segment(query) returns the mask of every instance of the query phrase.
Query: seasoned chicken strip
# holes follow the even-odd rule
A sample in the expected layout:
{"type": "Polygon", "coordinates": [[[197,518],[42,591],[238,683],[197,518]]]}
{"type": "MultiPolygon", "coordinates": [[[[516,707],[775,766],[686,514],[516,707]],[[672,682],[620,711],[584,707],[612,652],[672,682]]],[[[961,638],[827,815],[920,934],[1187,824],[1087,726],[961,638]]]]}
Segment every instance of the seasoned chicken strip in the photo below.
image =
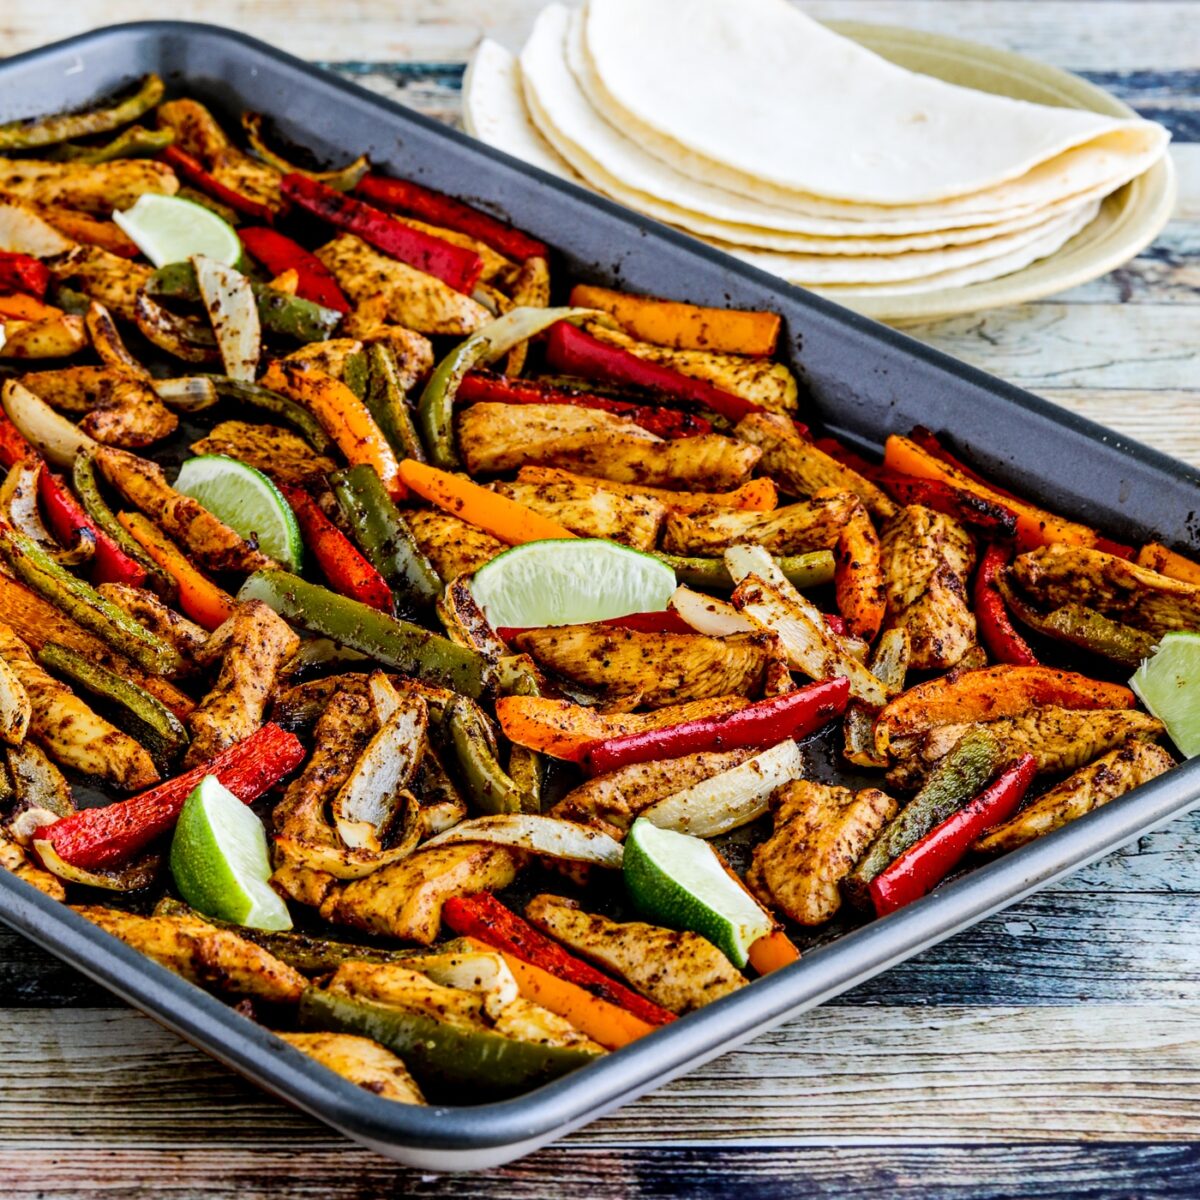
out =
{"type": "Polygon", "coordinates": [[[183,762],[185,768],[205,763],[223,750],[245,738],[262,724],[264,709],[273,692],[281,672],[299,648],[299,636],[263,601],[240,602],[233,614],[212,635],[204,649],[206,659],[222,652],[222,666],[216,683],[186,719],[193,738],[183,762]]]}
{"type": "Polygon", "coordinates": [[[301,486],[314,485],[325,486],[325,477],[337,468],[333,460],[314,451],[304,439],[290,430],[281,427],[230,420],[216,425],[206,437],[191,444],[190,448],[195,455],[219,454],[240,460],[268,475],[277,484],[301,486]]]}
{"type": "Polygon", "coordinates": [[[145,917],[101,906],[72,906],[76,912],[135,949],[199,986],[226,994],[251,997],[270,1002],[295,1004],[307,986],[304,976],[262,948],[230,930],[217,928],[189,914],[145,917]]]}
{"type": "Polygon", "coordinates": [[[178,417],[166,408],[149,382],[131,371],[114,367],[85,366],[28,373],[19,381],[52,407],[71,414],[84,414],[79,426],[82,431],[106,444],[136,448],[148,445],[170,435],[178,426],[178,417]]]}
{"type": "Polygon", "coordinates": [[[169,606],[147,589],[119,583],[103,583],[97,589],[101,595],[115,604],[136,621],[174,647],[187,664],[194,666],[209,640],[209,632],[169,606]]]}
{"type": "Polygon", "coordinates": [[[339,1033],[280,1033],[275,1035],[337,1074],[368,1091],[387,1099],[403,1103],[424,1105],[424,1097],[401,1059],[389,1050],[368,1038],[339,1033]]]}
{"type": "MultiPolygon", "coordinates": [[[[1039,774],[1074,770],[1130,738],[1151,741],[1164,733],[1163,723],[1148,714],[1134,710],[1082,710],[1045,706],[1014,717],[980,723],[996,736],[1013,758],[1028,752],[1035,757],[1039,774]]],[[[967,724],[938,726],[913,744],[908,738],[893,742],[888,751],[902,760],[887,778],[898,786],[916,786],[930,765],[940,760],[971,726],[967,724]]]]}
{"type": "Polygon", "coordinates": [[[550,815],[584,824],[600,824],[617,838],[629,829],[640,812],[654,802],[739,765],[756,754],[757,750],[746,748],[728,751],[707,751],[676,758],[633,764],[593,778],[573,789],[552,808],[550,815]]]}
{"type": "Polygon", "coordinates": [[[493,485],[495,490],[557,521],[572,532],[584,537],[605,538],[645,551],[654,550],[667,511],[666,506],[648,497],[640,498],[622,496],[580,481],[561,480],[538,483],[500,483],[493,485]]]}
{"type": "Polygon", "coordinates": [[[151,267],[127,259],[95,246],[79,246],[61,258],[48,264],[53,275],[61,283],[67,283],[101,304],[113,315],[131,323],[135,321],[135,306],[138,292],[148,281],[153,273],[151,267]]]}
{"type": "Polygon", "coordinates": [[[404,513],[410,528],[422,552],[429,558],[438,574],[444,580],[451,580],[462,574],[472,573],[510,547],[506,544],[455,516],[438,510],[412,510],[404,513]]]}
{"type": "Polygon", "coordinates": [[[1176,763],[1168,752],[1154,743],[1134,738],[1128,741],[1079,770],[1067,779],[1033,801],[1007,822],[990,830],[974,843],[974,849],[986,853],[1008,851],[1062,826],[1111,801],[1171,769],[1176,763]]]}
{"type": "Polygon", "coordinates": [[[678,1015],[693,1011],[745,985],[746,981],[720,950],[696,933],[670,930],[642,922],[617,922],[600,915],[583,912],[573,901],[543,893],[533,898],[525,908],[526,919],[550,936],[601,967],[618,975],[647,998],[678,1015]]]}
{"type": "Polygon", "coordinates": [[[27,693],[31,707],[29,735],[60,764],[83,774],[105,780],[121,790],[133,791],[149,787],[160,778],[148,751],[132,738],[98,715],[67,686],[51,676],[37,663],[29,649],[7,625],[0,624],[0,655],[15,674],[27,693]]]}
{"type": "Polygon", "coordinates": [[[798,497],[808,497],[826,489],[855,493],[875,517],[887,519],[895,515],[898,507],[879,487],[849,467],[845,466],[798,433],[790,420],[769,414],[753,413],[741,419],[734,431],[736,436],[763,449],[760,471],[775,482],[784,493],[798,497]]]}
{"type": "Polygon", "coordinates": [[[975,559],[973,543],[965,529],[952,518],[920,505],[909,505],[885,525],[882,534],[881,559],[886,582],[887,612],[884,628],[901,628],[908,632],[911,650],[910,668],[914,670],[941,669],[956,665],[976,643],[976,622],[966,590],[975,559]]]}
{"type": "Polygon", "coordinates": [[[66,890],[62,883],[55,875],[33,862],[22,846],[10,837],[6,831],[0,828],[0,868],[8,871],[53,899],[61,901],[66,900],[66,890]]]}
{"type": "Polygon", "coordinates": [[[1200,585],[1177,580],[1121,558],[1096,550],[1066,545],[1048,545],[1017,557],[1011,569],[1014,580],[1028,595],[1050,609],[1073,601],[1158,637],[1170,631],[1200,629],[1200,585]]]}
{"type": "Polygon", "coordinates": [[[834,493],[784,506],[769,512],[711,509],[694,514],[671,512],[667,515],[663,545],[667,552],[717,557],[730,546],[747,542],[759,544],[773,554],[792,554],[835,548],[842,529],[853,513],[861,510],[858,498],[851,492],[834,493]]]}
{"type": "Polygon", "coordinates": [[[440,930],[442,904],[451,896],[505,887],[514,880],[520,859],[519,853],[500,846],[475,843],[463,843],[432,847],[330,892],[320,905],[320,914],[325,920],[427,945],[432,944],[440,930]]]}
{"type": "Polygon", "coordinates": [[[331,273],[346,294],[356,305],[382,297],[388,320],[423,334],[468,335],[491,321],[491,314],[475,300],[456,291],[439,279],[381,253],[353,234],[341,234],[314,252],[331,273]]]}
{"type": "Polygon", "coordinates": [[[768,661],[775,656],[774,639],[757,633],[718,638],[697,634],[647,633],[601,625],[577,625],[530,630],[517,636],[511,644],[520,651],[529,654],[544,668],[585,687],[601,690],[608,696],[639,695],[642,704],[652,707],[732,694],[755,695],[762,693],[768,661]]]}
{"type": "Polygon", "coordinates": [[[215,572],[234,571],[246,573],[278,565],[193,499],[174,490],[167,482],[161,466],[120,449],[102,446],[95,452],[95,459],[107,479],[123,497],[161,526],[166,533],[184,546],[202,568],[215,572]]]}
{"type": "Polygon", "coordinates": [[[0,163],[0,192],[39,204],[56,205],[104,216],[132,207],[142,194],[174,195],[178,191],[179,181],[168,165],[149,159],[121,159],[103,163],[50,162],[29,158],[4,158],[0,163]]]}
{"type": "Polygon", "coordinates": [[[840,885],[886,823],[898,812],[897,802],[876,788],[855,791],[808,780],[797,780],[775,791],[770,803],[775,811],[774,834],[756,847],[746,882],[765,902],[801,925],[812,926],[825,922],[838,912],[842,902],[840,885]]]}

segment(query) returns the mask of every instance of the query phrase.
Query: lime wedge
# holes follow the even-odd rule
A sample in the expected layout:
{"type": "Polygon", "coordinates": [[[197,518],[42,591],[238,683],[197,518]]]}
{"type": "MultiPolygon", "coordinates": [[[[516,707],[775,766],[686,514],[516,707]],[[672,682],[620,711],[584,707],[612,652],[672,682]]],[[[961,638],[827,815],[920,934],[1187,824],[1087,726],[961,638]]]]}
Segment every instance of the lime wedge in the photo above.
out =
{"type": "Polygon", "coordinates": [[[261,551],[292,571],[299,569],[303,555],[303,540],[294,513],[276,486],[261,472],[237,460],[221,455],[203,455],[185,461],[174,484],[176,490],[191,497],[246,539],[255,541],[261,551]]]}
{"type": "Polygon", "coordinates": [[[1181,753],[1189,758],[1200,754],[1200,632],[1170,632],[1163,637],[1151,656],[1143,661],[1130,681],[1130,685],[1151,713],[1163,721],[1172,740],[1181,753]]]}
{"type": "Polygon", "coordinates": [[[475,573],[470,590],[494,627],[534,627],[592,622],[636,613],[664,611],[677,583],[672,569],[658,559],[603,539],[566,539],[531,542],[515,547],[490,561],[475,573]]]}
{"type": "Polygon", "coordinates": [[[656,827],[649,820],[636,819],[625,843],[623,863],[624,882],[635,907],[650,920],[668,927],[693,931],[713,942],[739,968],[746,966],[750,945],[774,929],[774,922],[756,901],[727,873],[712,847],[702,839],[656,827]]]}
{"type": "Polygon", "coordinates": [[[185,801],[174,832],[169,859],[172,874],[182,898],[196,910],[210,916],[254,928],[277,930],[291,929],[293,923],[284,901],[272,890],[268,882],[271,872],[266,835],[262,824],[249,807],[225,788],[215,776],[205,776],[185,801]]]}
{"type": "Polygon", "coordinates": [[[130,209],[113,212],[113,220],[156,267],[184,261],[197,254],[204,254],[231,267],[238,262],[242,248],[235,230],[215,213],[189,200],[153,193],[144,193],[130,209]]]}

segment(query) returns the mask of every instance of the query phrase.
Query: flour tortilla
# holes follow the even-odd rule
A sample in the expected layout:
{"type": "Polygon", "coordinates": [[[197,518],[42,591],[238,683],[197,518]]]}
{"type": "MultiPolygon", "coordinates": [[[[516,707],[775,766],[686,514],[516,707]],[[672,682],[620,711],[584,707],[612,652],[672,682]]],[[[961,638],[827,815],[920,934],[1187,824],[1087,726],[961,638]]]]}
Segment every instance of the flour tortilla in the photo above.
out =
{"type": "Polygon", "coordinates": [[[804,16],[785,0],[592,0],[586,9],[585,42],[594,106],[610,121],[681,172],[768,202],[790,204],[799,196],[889,207],[937,203],[997,190],[1068,151],[1114,133],[1128,134],[1128,152],[1162,152],[1167,133],[1153,122],[1117,119],[1082,110],[1037,105],[963,88],[904,70],[804,16]]]}
{"type": "Polygon", "coordinates": [[[590,105],[571,70],[580,64],[582,53],[582,15],[553,4],[541,12],[521,56],[521,75],[528,112],[544,137],[590,185],[611,198],[698,236],[756,249],[789,253],[882,255],[978,242],[1038,226],[1107,193],[1108,185],[1081,196],[1070,197],[994,224],[885,237],[857,236],[872,225],[813,218],[796,218],[794,214],[688,179],[644,151],[605,122],[590,105]],[[787,228],[811,223],[817,236],[742,223],[760,216],[787,228]],[[703,213],[733,213],[738,220],[721,220],[703,213]]]}

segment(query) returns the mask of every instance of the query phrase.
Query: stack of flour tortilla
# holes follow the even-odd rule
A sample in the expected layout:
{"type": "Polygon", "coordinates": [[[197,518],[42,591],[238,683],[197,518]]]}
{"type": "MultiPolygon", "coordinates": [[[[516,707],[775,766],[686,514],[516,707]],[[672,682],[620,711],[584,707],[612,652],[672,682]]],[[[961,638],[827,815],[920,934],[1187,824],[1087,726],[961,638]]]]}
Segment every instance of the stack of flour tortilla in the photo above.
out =
{"type": "Polygon", "coordinates": [[[1153,166],[1165,152],[1169,133],[1153,122],[1035,104],[964,88],[903,69],[804,16],[789,0],[590,0],[579,10],[553,4],[542,11],[519,57],[488,40],[480,45],[463,84],[467,131],[504,151],[680,228],[784,279],[840,297],[907,294],[968,285],[1006,275],[1056,251],[1095,218],[1104,197],[1153,166]]]}

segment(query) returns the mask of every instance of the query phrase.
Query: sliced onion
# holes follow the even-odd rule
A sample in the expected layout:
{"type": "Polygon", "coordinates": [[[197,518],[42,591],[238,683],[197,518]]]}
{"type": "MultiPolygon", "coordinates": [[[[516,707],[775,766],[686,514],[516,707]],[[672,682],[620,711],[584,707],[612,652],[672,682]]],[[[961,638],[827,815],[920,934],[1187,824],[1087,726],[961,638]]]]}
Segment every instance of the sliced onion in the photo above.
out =
{"type": "Polygon", "coordinates": [[[80,565],[90,560],[95,552],[95,535],[90,529],[80,528],[77,532],[77,540],[73,547],[63,548],[46,529],[38,508],[38,486],[43,464],[41,460],[27,459],[13,464],[0,487],[0,516],[6,519],[61,565],[71,567],[80,565]]]}
{"type": "Polygon", "coordinates": [[[538,855],[592,864],[612,869],[620,869],[623,861],[623,849],[620,843],[601,831],[568,820],[533,814],[496,814],[477,818],[463,822],[423,843],[422,849],[438,845],[466,842],[482,842],[520,848],[538,855]]]}
{"type": "Polygon", "coordinates": [[[150,886],[156,879],[162,867],[162,855],[155,853],[144,855],[131,863],[111,871],[93,872],[66,862],[56,851],[52,842],[47,839],[35,839],[33,845],[35,852],[46,869],[63,880],[87,886],[121,892],[137,891],[150,886]]]}
{"type": "Polygon", "coordinates": [[[22,682],[6,659],[0,658],[0,741],[13,745],[20,745],[26,737],[31,716],[31,702],[22,682]]]}
{"type": "Polygon", "coordinates": [[[687,624],[699,633],[717,637],[725,637],[755,632],[760,628],[740,613],[732,604],[692,590],[685,585],[680,585],[672,595],[669,604],[687,624]]]}
{"type": "Polygon", "coordinates": [[[199,364],[211,364],[219,361],[214,334],[210,327],[198,318],[181,316],[170,311],[148,294],[144,286],[139,290],[135,303],[135,321],[141,333],[154,345],[182,361],[199,364]]]}
{"type": "Polygon", "coordinates": [[[54,410],[34,393],[15,380],[7,380],[0,392],[0,402],[8,416],[19,431],[52,465],[64,468],[71,467],[78,451],[95,449],[98,444],[70,421],[54,410]]]}
{"type": "Polygon", "coordinates": [[[153,381],[152,385],[156,393],[165,405],[175,411],[187,413],[198,412],[213,406],[219,401],[219,395],[212,379],[206,376],[185,376],[183,377],[153,381]]]}
{"type": "Polygon", "coordinates": [[[191,258],[203,302],[213,328],[226,375],[237,380],[254,382],[262,347],[261,325],[255,296],[247,278],[231,267],[205,255],[195,255],[191,258]]]}

